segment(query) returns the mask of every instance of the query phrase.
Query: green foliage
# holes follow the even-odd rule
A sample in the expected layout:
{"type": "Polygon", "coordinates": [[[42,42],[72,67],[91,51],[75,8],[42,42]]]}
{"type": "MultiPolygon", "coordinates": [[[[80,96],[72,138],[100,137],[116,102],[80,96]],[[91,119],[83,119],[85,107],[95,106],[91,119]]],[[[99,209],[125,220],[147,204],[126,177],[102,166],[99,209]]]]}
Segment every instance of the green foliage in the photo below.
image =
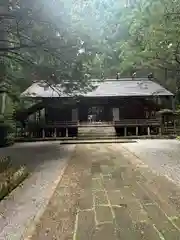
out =
{"type": "Polygon", "coordinates": [[[0,147],[8,146],[14,143],[14,138],[15,130],[14,132],[15,125],[13,121],[7,120],[3,117],[5,116],[0,116],[0,136],[1,134],[0,143],[0,147]]]}
{"type": "MultiPolygon", "coordinates": [[[[13,168],[8,165],[7,168],[5,168],[3,172],[0,173],[0,201],[6,196],[15,188],[29,175],[28,171],[26,167],[22,166],[18,169],[17,170],[13,168]]],[[[2,161],[0,159],[0,170],[1,168],[2,167],[4,167],[4,162],[6,162],[7,158],[6,158],[2,161]],[[2,163],[2,165],[1,166],[1,161],[2,163]]],[[[10,164],[9,163],[10,159],[8,158],[7,164],[10,164]]]]}
{"type": "MultiPolygon", "coordinates": [[[[15,132],[16,126],[14,119],[15,104],[13,103],[13,99],[7,94],[6,93],[5,110],[0,116],[0,134],[1,136],[0,141],[0,145],[1,147],[10,145],[14,143],[15,132]]],[[[0,96],[0,99],[2,99],[2,96],[0,96]]],[[[2,104],[2,101],[0,101],[0,104],[2,104]]]]}
{"type": "Polygon", "coordinates": [[[1,173],[8,169],[11,165],[11,160],[9,156],[5,157],[2,157],[0,160],[0,173],[1,173]]]}
{"type": "Polygon", "coordinates": [[[8,1],[1,3],[3,11],[0,16],[4,19],[3,25],[2,38],[0,38],[0,59],[3,63],[1,65],[1,75],[0,80],[10,85],[16,96],[30,85],[35,80],[46,80],[48,84],[61,83],[63,84],[67,79],[73,83],[68,87],[73,86],[74,80],[78,80],[81,87],[88,82],[89,67],[91,64],[90,56],[89,54],[92,49],[92,43],[86,35],[84,34],[79,35],[79,32],[75,26],[71,21],[71,15],[64,5],[64,1],[56,0],[52,2],[46,0],[30,1],[26,1],[22,0],[18,1],[14,0],[15,1],[9,1],[9,10],[8,7],[8,1]],[[84,49],[83,54],[78,50],[84,49]]]}
{"type": "Polygon", "coordinates": [[[17,96],[35,80],[46,80],[48,84],[61,83],[66,87],[66,91],[69,92],[78,88],[82,90],[90,86],[90,78],[114,77],[117,71],[121,73],[121,76],[130,76],[136,70],[139,76],[146,75],[152,70],[155,74],[156,78],[163,84],[168,86],[174,92],[177,81],[180,89],[177,73],[180,63],[180,51],[179,47],[180,43],[180,3],[176,0],[137,0],[127,1],[132,4],[125,6],[124,1],[114,0],[69,0],[65,1],[61,0],[56,0],[51,2],[47,0],[36,0],[30,1],[26,0],[14,1],[9,2],[10,6],[7,12],[7,1],[3,2],[4,10],[4,30],[8,24],[8,35],[5,30],[3,37],[6,41],[0,43],[1,74],[0,81],[7,82],[12,96],[17,96]],[[67,79],[71,82],[66,84],[67,79]]]}
{"type": "Polygon", "coordinates": [[[104,0],[98,1],[88,1],[81,1],[73,8],[73,16],[76,16],[76,22],[80,30],[88,35],[88,33],[95,42],[96,48],[96,52],[91,63],[91,76],[95,76],[114,77],[117,71],[121,73],[121,76],[130,76],[135,71],[137,72],[137,76],[142,76],[146,75],[150,72],[153,72],[158,81],[162,84],[167,86],[172,91],[176,92],[176,82],[179,89],[180,87],[179,75],[177,73],[180,69],[180,3],[179,1],[169,0],[143,0],[131,1],[130,5],[126,6],[118,1],[108,1],[104,0]]]}

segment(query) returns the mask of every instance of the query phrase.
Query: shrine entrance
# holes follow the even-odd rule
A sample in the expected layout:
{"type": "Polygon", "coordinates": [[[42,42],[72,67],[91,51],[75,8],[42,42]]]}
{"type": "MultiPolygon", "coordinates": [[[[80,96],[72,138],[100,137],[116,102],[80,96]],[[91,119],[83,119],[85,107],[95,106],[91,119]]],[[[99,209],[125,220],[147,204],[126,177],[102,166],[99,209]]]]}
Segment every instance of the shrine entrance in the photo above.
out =
{"type": "Polygon", "coordinates": [[[103,122],[105,118],[103,117],[105,117],[104,114],[104,107],[102,106],[92,106],[94,107],[90,107],[88,110],[88,119],[92,118],[92,122],[103,122]]]}

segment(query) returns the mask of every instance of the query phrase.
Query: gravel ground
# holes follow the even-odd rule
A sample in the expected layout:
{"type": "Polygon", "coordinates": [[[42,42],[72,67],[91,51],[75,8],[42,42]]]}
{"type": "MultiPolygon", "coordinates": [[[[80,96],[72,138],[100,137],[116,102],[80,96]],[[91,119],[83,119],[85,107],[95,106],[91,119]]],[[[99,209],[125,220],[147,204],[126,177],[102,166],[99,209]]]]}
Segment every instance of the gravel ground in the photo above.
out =
{"type": "Polygon", "coordinates": [[[60,146],[60,142],[48,142],[44,143],[26,143],[16,144],[10,148],[0,149],[0,156],[7,155],[11,156],[13,161],[13,165],[18,165],[25,164],[28,168],[31,173],[30,177],[24,181],[24,182],[20,187],[16,189],[4,200],[0,202],[0,240],[19,240],[26,228],[33,219],[41,207],[45,206],[51,194],[54,183],[58,178],[67,160],[71,155],[74,149],[74,145],[60,146]]]}
{"type": "Polygon", "coordinates": [[[139,140],[135,143],[127,143],[123,144],[123,146],[132,152],[137,156],[146,164],[152,169],[156,171],[157,173],[161,175],[165,175],[172,180],[177,184],[180,185],[180,141],[176,140],[172,139],[174,140],[139,140]]]}

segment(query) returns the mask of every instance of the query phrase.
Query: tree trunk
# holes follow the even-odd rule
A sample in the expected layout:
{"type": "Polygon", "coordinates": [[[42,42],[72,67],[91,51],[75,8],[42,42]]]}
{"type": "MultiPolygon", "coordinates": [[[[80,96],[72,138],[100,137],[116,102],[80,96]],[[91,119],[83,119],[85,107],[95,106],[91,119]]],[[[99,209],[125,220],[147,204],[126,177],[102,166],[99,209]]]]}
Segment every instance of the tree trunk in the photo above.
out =
{"type": "MultiPolygon", "coordinates": [[[[8,30],[7,32],[8,25],[8,21],[5,16],[8,12],[8,7],[9,1],[7,0],[5,0],[0,2],[0,22],[1,20],[0,27],[0,48],[6,48],[8,45],[7,41],[8,37],[8,30]]],[[[0,80],[1,88],[4,88],[4,85],[6,81],[6,66],[5,57],[1,56],[6,54],[8,54],[2,51],[0,53],[0,80]]],[[[1,99],[2,100],[1,103],[2,103],[0,107],[2,108],[0,110],[1,114],[4,114],[6,105],[6,93],[2,91],[6,89],[0,89],[1,90],[2,94],[1,99]]]]}

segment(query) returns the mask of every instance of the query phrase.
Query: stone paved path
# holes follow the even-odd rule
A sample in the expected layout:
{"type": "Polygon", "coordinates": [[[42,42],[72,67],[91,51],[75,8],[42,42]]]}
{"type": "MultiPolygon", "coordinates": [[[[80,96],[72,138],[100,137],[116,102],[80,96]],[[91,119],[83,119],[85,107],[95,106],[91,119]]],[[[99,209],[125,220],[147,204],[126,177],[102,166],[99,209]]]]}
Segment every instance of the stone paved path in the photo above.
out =
{"type": "Polygon", "coordinates": [[[28,238],[34,240],[56,240],[116,240],[120,239],[125,240],[165,240],[180,240],[180,189],[164,177],[155,175],[125,148],[118,144],[93,144],[86,145],[77,145],[73,156],[65,173],[50,202],[48,207],[37,225],[34,233],[28,238]]]}

